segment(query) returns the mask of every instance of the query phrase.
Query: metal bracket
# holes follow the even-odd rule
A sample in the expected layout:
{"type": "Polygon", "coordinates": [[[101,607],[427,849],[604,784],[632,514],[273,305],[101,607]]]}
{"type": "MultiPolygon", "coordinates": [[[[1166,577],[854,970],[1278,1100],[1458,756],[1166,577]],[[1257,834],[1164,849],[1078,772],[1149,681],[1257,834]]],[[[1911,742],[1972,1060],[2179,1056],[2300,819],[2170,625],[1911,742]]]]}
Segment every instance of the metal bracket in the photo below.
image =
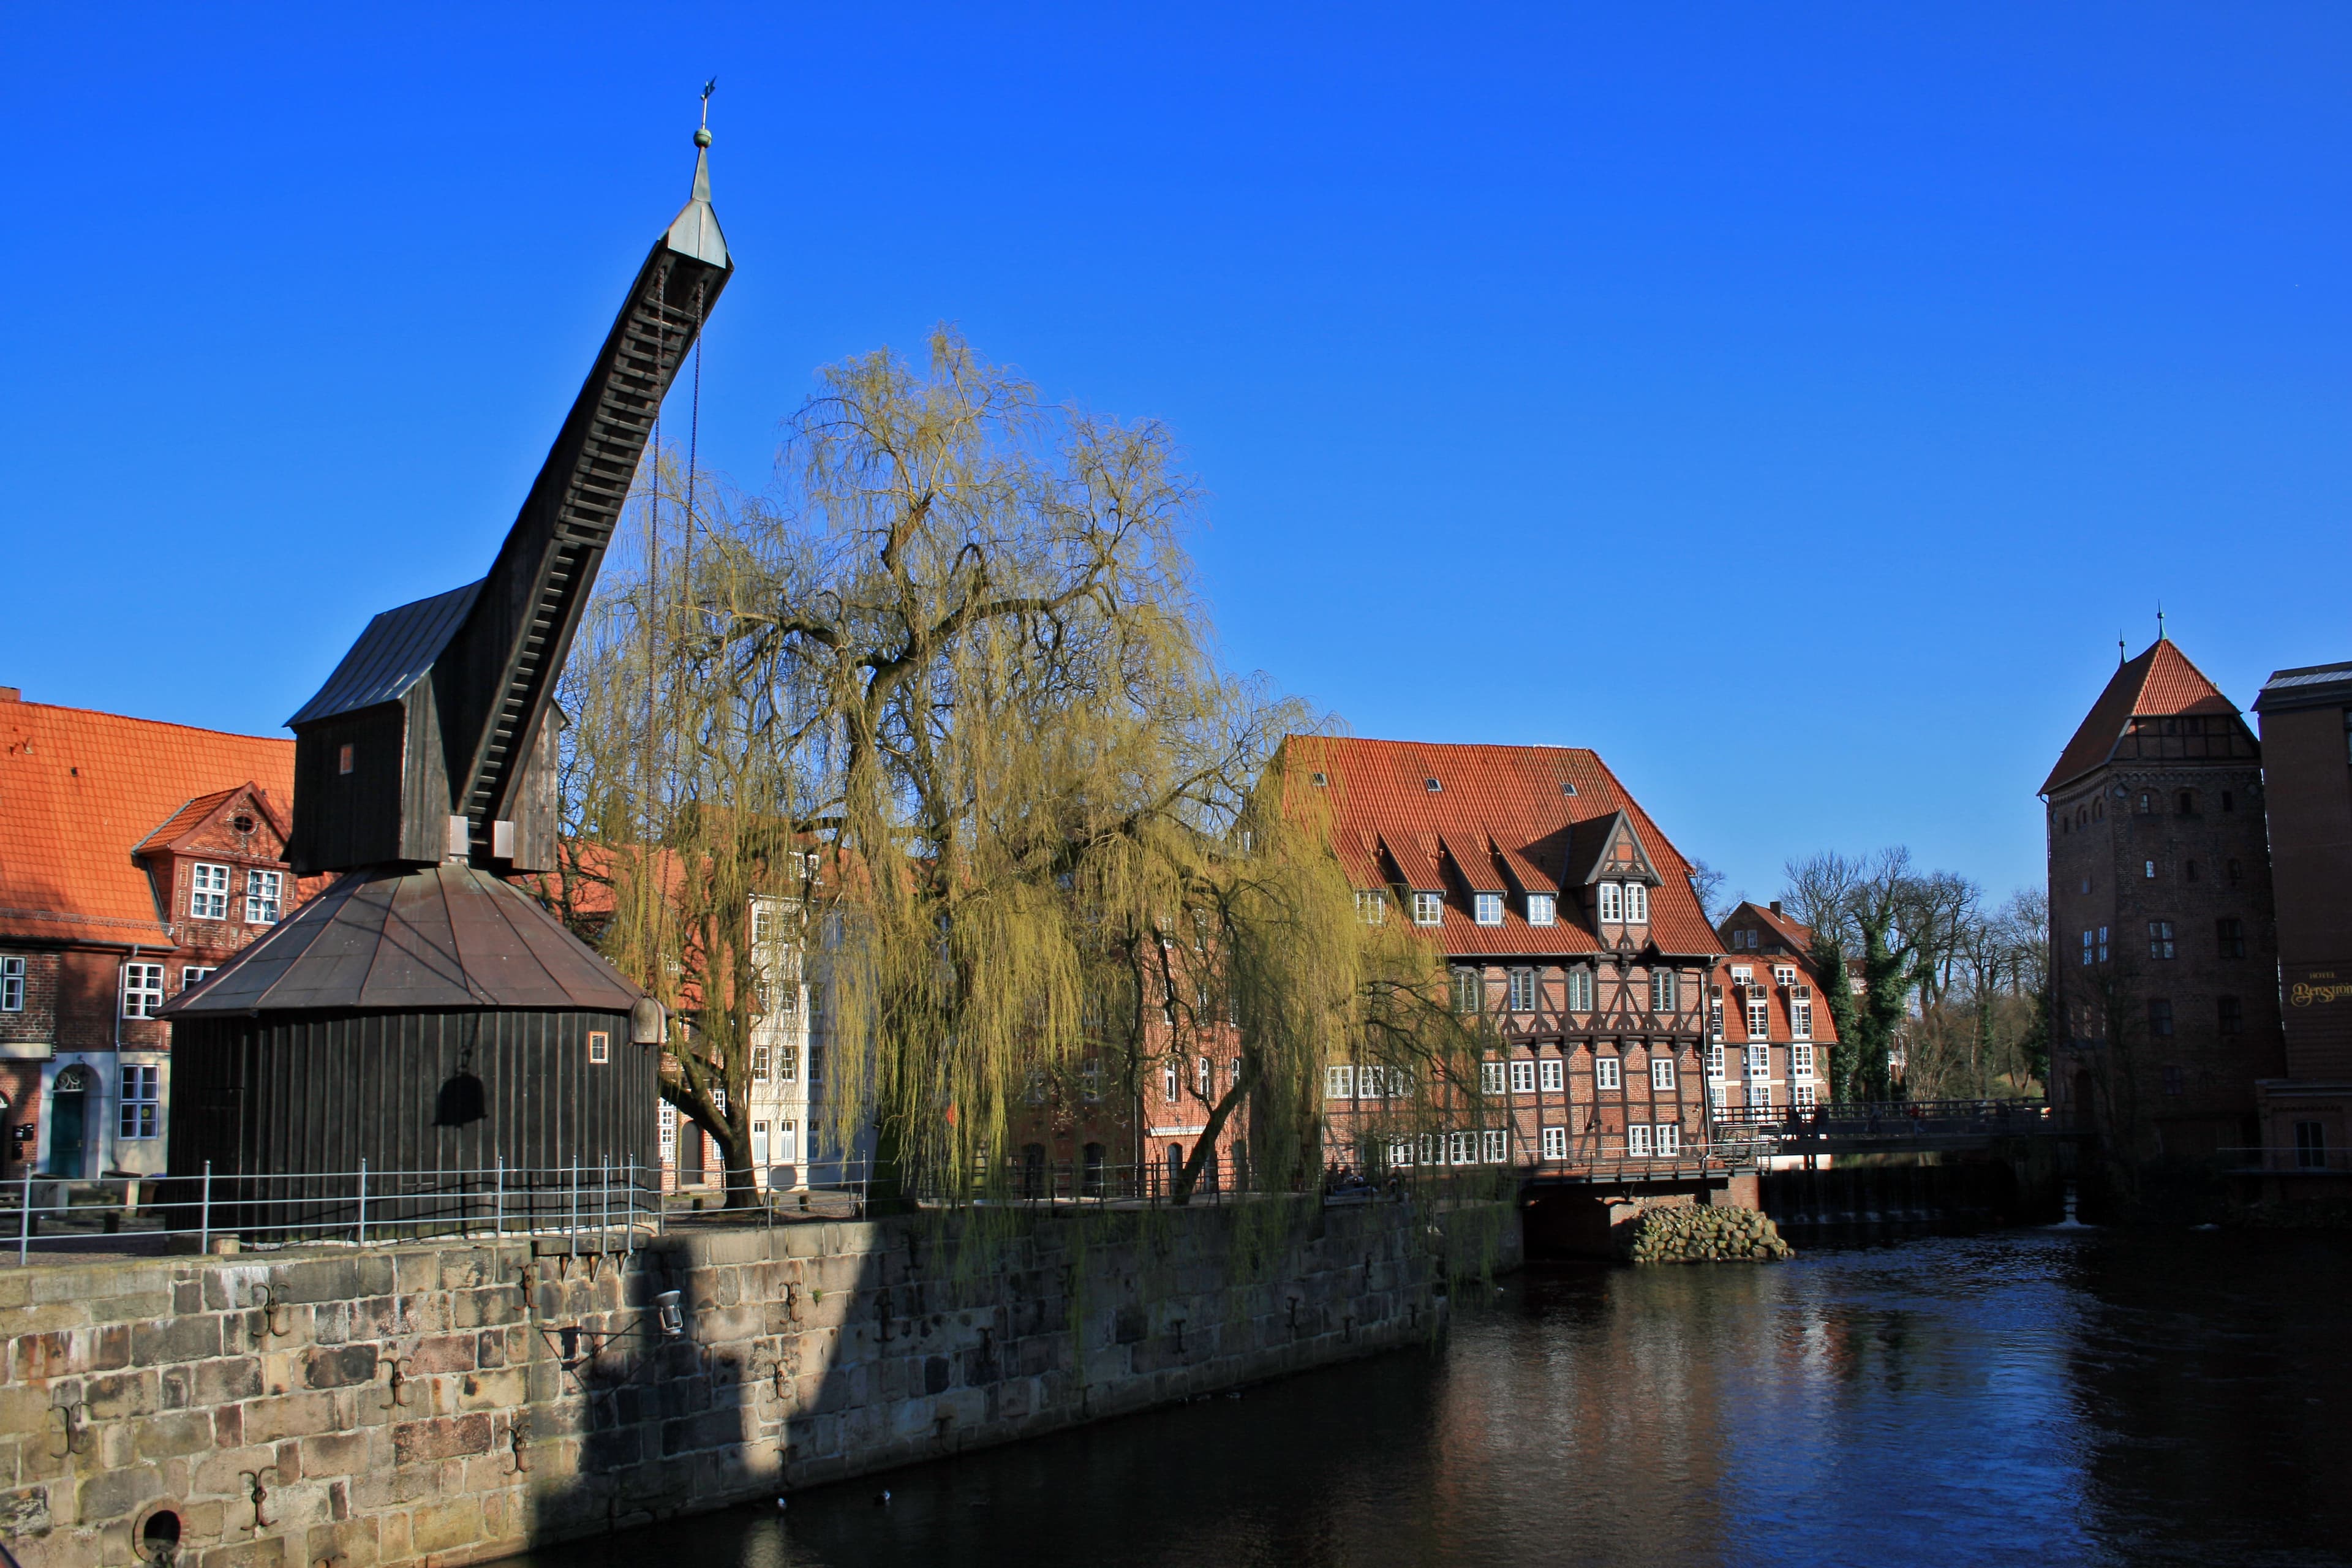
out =
{"type": "Polygon", "coordinates": [[[265,1510],[268,1493],[261,1479],[264,1471],[273,1476],[277,1473],[275,1464],[262,1466],[257,1470],[240,1471],[240,1479],[249,1483],[249,1498],[255,1515],[253,1529],[257,1531],[269,1527],[275,1522],[266,1518],[265,1510]]]}
{"type": "Polygon", "coordinates": [[[407,1385],[413,1379],[409,1372],[410,1358],[404,1357],[394,1359],[386,1357],[383,1363],[389,1369],[386,1390],[387,1396],[380,1408],[386,1410],[407,1406],[412,1403],[407,1385]]]}
{"type": "Polygon", "coordinates": [[[94,1433],[84,1419],[85,1401],[79,1399],[68,1401],[61,1399],[53,1404],[52,1410],[60,1419],[64,1447],[52,1449],[51,1458],[63,1458],[70,1455],[88,1454],[94,1442],[94,1433]]]}
{"type": "Polygon", "coordinates": [[[509,1430],[510,1474],[529,1473],[530,1468],[530,1457],[525,1447],[530,1436],[530,1420],[529,1412],[517,1412],[510,1419],[509,1430]]]}
{"type": "Polygon", "coordinates": [[[270,1337],[283,1337],[290,1332],[290,1328],[281,1321],[281,1315],[289,1310],[289,1305],[278,1299],[278,1285],[266,1282],[256,1287],[255,1294],[257,1299],[252,1304],[252,1309],[263,1312],[265,1333],[270,1337]]]}

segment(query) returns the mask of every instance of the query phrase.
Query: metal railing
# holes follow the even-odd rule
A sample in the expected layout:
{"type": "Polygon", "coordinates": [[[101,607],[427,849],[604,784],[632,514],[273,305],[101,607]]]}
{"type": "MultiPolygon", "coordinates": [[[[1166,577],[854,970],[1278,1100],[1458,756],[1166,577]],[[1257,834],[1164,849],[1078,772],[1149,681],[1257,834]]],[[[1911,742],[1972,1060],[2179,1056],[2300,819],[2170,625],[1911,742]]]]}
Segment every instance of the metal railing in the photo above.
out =
{"type": "Polygon", "coordinates": [[[1718,1138],[1745,1136],[1783,1142],[1816,1139],[1860,1140],[1943,1135],[2020,1135],[2069,1131],[2068,1122],[2046,1100],[2038,1098],[1824,1102],[1811,1108],[1786,1106],[1709,1106],[1709,1117],[1718,1138]]]}
{"type": "Polygon", "coordinates": [[[2337,1146],[2306,1147],[2271,1147],[2221,1148],[2214,1152],[2218,1168],[2226,1174],[2266,1174],[2315,1176],[2352,1174],[2352,1147],[2337,1146]]]}

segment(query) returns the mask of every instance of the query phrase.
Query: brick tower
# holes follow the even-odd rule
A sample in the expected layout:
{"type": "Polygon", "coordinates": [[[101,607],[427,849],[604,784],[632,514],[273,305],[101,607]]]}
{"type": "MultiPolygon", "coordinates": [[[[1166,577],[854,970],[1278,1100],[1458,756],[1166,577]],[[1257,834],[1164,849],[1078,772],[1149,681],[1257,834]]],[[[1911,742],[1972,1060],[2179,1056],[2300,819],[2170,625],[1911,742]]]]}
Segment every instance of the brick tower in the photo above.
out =
{"type": "Polygon", "coordinates": [[[2039,791],[2045,801],[2053,999],[2052,1090],[2062,1110],[2088,1120],[2114,1155],[2134,1163],[2165,1157],[2210,1158],[2216,1150],[2258,1143],[2255,1082],[2283,1073],[2271,872],[2262,802],[2261,748],[2233,703],[2162,634],[2147,650],[2120,665],[2039,791]]]}

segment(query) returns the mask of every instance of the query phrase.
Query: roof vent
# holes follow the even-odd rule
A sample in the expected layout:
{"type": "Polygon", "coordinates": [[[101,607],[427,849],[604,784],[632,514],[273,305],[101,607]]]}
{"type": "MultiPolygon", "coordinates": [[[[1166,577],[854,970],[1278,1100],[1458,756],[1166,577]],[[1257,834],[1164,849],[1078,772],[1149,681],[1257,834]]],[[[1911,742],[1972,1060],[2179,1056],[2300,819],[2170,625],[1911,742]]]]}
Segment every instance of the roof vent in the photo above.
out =
{"type": "Polygon", "coordinates": [[[1429,777],[1424,780],[1425,788],[1428,793],[1439,793],[1443,790],[1440,781],[1434,777],[1429,777]]]}
{"type": "Polygon", "coordinates": [[[1326,773],[1318,771],[1311,773],[1311,784],[1317,787],[1324,787],[1328,785],[1328,777],[1326,773]]]}
{"type": "Polygon", "coordinates": [[[1575,796],[1578,793],[1576,785],[1571,782],[1563,781],[1560,787],[1563,796],[1575,796]]]}

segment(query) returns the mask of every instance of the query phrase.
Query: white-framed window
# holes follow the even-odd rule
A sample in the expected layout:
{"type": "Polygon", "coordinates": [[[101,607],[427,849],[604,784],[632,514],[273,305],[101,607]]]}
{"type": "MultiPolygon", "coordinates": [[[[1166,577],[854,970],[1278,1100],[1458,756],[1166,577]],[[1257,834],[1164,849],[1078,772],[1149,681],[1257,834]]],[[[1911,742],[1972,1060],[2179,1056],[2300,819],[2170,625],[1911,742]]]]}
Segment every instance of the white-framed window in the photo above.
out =
{"type": "Polygon", "coordinates": [[[754,953],[762,952],[773,938],[776,916],[768,900],[754,897],[750,905],[751,939],[754,953]]]}
{"type": "Polygon", "coordinates": [[[1477,1155],[1477,1132],[1463,1131],[1448,1134],[1450,1163],[1455,1164],[1475,1163],[1477,1155]]]}
{"type": "Polygon", "coordinates": [[[184,992],[197,985],[218,969],[218,965],[185,965],[182,971],[182,991],[184,992]]]}
{"type": "Polygon", "coordinates": [[[1355,894],[1356,909],[1360,921],[1369,925],[1379,925],[1384,923],[1389,895],[1383,890],[1358,890],[1355,894]]]}
{"type": "Polygon", "coordinates": [[[1557,922],[1557,896],[1549,893],[1529,893],[1526,900],[1528,924],[1537,927],[1549,927],[1557,922]]]}
{"type": "Polygon", "coordinates": [[[1817,1087],[1811,1080],[1801,1080],[1790,1085],[1790,1103],[1797,1109],[1807,1110],[1814,1109],[1817,1103],[1817,1087]]]}
{"type": "Polygon", "coordinates": [[[1710,1107],[1717,1111],[1721,1111],[1727,1103],[1727,1087],[1721,1079],[1709,1079],[1707,1085],[1707,1095],[1710,1107]]]}
{"type": "Polygon", "coordinates": [[[1542,1091],[1558,1092],[1564,1090],[1564,1064],[1559,1058],[1544,1058],[1536,1063],[1538,1087],[1542,1091]]]}
{"type": "Polygon", "coordinates": [[[1747,985],[1753,980],[1753,968],[1748,965],[1734,965],[1731,969],[1731,977],[1734,984],[1743,986],[1747,985]]]}
{"type": "Polygon", "coordinates": [[[1648,889],[1646,884],[1639,882],[1629,882],[1624,885],[1624,919],[1627,923],[1636,924],[1646,923],[1648,920],[1648,889]]]}
{"type": "Polygon", "coordinates": [[[1632,1123],[1625,1128],[1626,1152],[1629,1157],[1648,1157],[1651,1152],[1651,1128],[1648,1124],[1632,1123]]]}
{"type": "Polygon", "coordinates": [[[1612,1055],[1595,1056],[1594,1066],[1596,1089],[1617,1090],[1621,1086],[1621,1062],[1618,1057],[1612,1055]]]}
{"type": "Polygon", "coordinates": [[[1767,1079],[1770,1075],[1769,1044],[1758,1043],[1747,1047],[1744,1053],[1746,1076],[1751,1079],[1767,1079]]]}
{"type": "Polygon", "coordinates": [[[1481,1135],[1483,1163],[1495,1163],[1507,1162],[1508,1155],[1508,1135],[1506,1130],[1491,1129],[1483,1131],[1481,1135]]]}
{"type": "Polygon", "coordinates": [[[1773,1103],[1770,1087],[1761,1081],[1748,1085],[1747,1091],[1747,1101],[1749,1107],[1759,1109],[1769,1109],[1773,1103]]]}
{"type": "Polygon", "coordinates": [[[1655,1151],[1660,1157],[1673,1157],[1679,1154],[1681,1128],[1677,1122],[1656,1123],[1654,1130],[1655,1151]]]}
{"type": "Polygon", "coordinates": [[[789,1163],[796,1162],[798,1155],[797,1122],[793,1121],[778,1122],[773,1158],[779,1163],[789,1163]]]}
{"type": "Polygon", "coordinates": [[[1674,971],[1661,970],[1653,972],[1650,977],[1652,1011],[1664,1016],[1679,1011],[1679,975],[1674,971]]]}
{"type": "Polygon", "coordinates": [[[230,868],[225,865],[197,863],[191,865],[191,883],[189,915],[191,919],[222,921],[227,919],[230,868]]]}
{"type": "Polygon", "coordinates": [[[586,1037],[587,1058],[592,1065],[608,1065],[611,1058],[610,1043],[611,1036],[609,1031],[589,1031],[586,1037]]]}
{"type": "Polygon", "coordinates": [[[1161,1063],[1161,1084],[1164,1100],[1171,1104],[1178,1102],[1180,1091],[1180,1068],[1173,1059],[1161,1063]]]}
{"type": "Polygon", "coordinates": [[[163,1002],[164,966],[161,963],[131,962],[121,966],[121,1016],[126,1018],[151,1018],[157,1016],[163,1002]]]}
{"type": "Polygon", "coordinates": [[[1790,1003],[1792,1036],[1800,1038],[1808,1037],[1811,1034],[1812,1003],[1809,998],[1800,997],[1790,1003]]]}
{"type": "Polygon", "coordinates": [[[666,1157],[675,1150],[678,1116],[675,1107],[666,1102],[659,1106],[657,1121],[659,1144],[666,1157]]]}
{"type": "Polygon", "coordinates": [[[1516,1058],[1508,1063],[1510,1090],[1516,1094],[1533,1094],[1536,1089],[1536,1061],[1531,1058],[1516,1058]]]}
{"type": "Polygon", "coordinates": [[[125,1140],[151,1140],[160,1135],[160,1070],[156,1066],[125,1065],[120,1068],[121,1096],[119,1106],[119,1135],[125,1140]]]}
{"type": "Polygon", "coordinates": [[[1080,1068],[1080,1080],[1083,1098],[1089,1103],[1100,1101],[1102,1090],[1102,1065],[1099,1058],[1088,1058],[1080,1068]]]}
{"type": "Polygon", "coordinates": [[[1356,1098],[1356,1069],[1352,1065],[1342,1064],[1327,1067],[1327,1098],[1343,1100],[1356,1098]]]}
{"type": "Polygon", "coordinates": [[[1712,1079],[1721,1079],[1725,1072],[1725,1046],[1718,1040],[1708,1045],[1706,1064],[1706,1075],[1712,1079]]]}
{"type": "Polygon", "coordinates": [[[22,1012],[25,1006],[26,973],[26,960],[21,956],[0,957],[0,1012],[22,1012]]]}
{"type": "Polygon", "coordinates": [[[1503,921],[1504,898],[1500,892],[1479,892],[1474,894],[1474,917],[1477,924],[1484,926],[1499,926],[1503,921]]]}
{"type": "Polygon", "coordinates": [[[1567,1129],[1560,1126],[1548,1126],[1541,1129],[1540,1142],[1542,1157],[1547,1160],[1564,1160],[1567,1155],[1567,1129]]]}
{"type": "Polygon", "coordinates": [[[1206,1054],[1196,1058],[1195,1069],[1195,1080],[1197,1092],[1204,1100],[1213,1100],[1214,1073],[1213,1061],[1206,1054]]]}
{"type": "Polygon", "coordinates": [[[1532,969],[1512,969],[1508,975],[1508,1008],[1515,1012],[1532,1012],[1536,1006],[1536,978],[1532,969]]]}
{"type": "Polygon", "coordinates": [[[1452,1001],[1454,1011],[1458,1014],[1468,1015],[1484,1012],[1484,978],[1480,971],[1467,967],[1457,967],[1452,971],[1452,1001]]]}
{"type": "Polygon", "coordinates": [[[1770,1008],[1769,997],[1751,994],[1746,1004],[1746,1028],[1748,1038],[1758,1040],[1769,1038],[1770,1031],[1770,1008]]]}
{"type": "Polygon", "coordinates": [[[248,869],[246,879],[245,919],[248,923],[273,924],[279,921],[282,906],[283,873],[272,870],[248,869]]]}
{"type": "Polygon", "coordinates": [[[1443,923],[1444,903],[1442,892],[1415,891],[1412,896],[1413,921],[1420,926],[1435,926],[1443,923]]]}
{"type": "Polygon", "coordinates": [[[1412,1142],[1407,1139],[1396,1139],[1390,1142],[1388,1148],[1388,1163],[1391,1167],[1409,1167],[1414,1163],[1412,1142]]]}
{"type": "Polygon", "coordinates": [[[1672,1090],[1675,1087],[1675,1064],[1671,1058],[1661,1056],[1653,1059],[1650,1064],[1651,1085],[1654,1090],[1672,1090]]]}
{"type": "Polygon", "coordinates": [[[1624,919],[1624,885],[1613,882],[1603,882],[1598,885],[1598,920],[1609,923],[1622,923],[1624,919]]]}
{"type": "Polygon", "coordinates": [[[1592,1011],[1594,989],[1592,971],[1587,969],[1569,969],[1565,975],[1565,988],[1567,995],[1567,1007],[1570,1012],[1585,1013],[1592,1011]]]}
{"type": "Polygon", "coordinates": [[[772,1047],[756,1046],[751,1049],[751,1079],[757,1083],[770,1081],[772,1068],[772,1047]]]}
{"type": "Polygon", "coordinates": [[[1710,1040],[1720,1042],[1725,1038],[1725,1026],[1724,1006],[1719,987],[1715,987],[1708,1003],[1708,1030],[1710,1040]]]}
{"type": "Polygon", "coordinates": [[[1792,1079],[1810,1079],[1814,1074],[1814,1046],[1808,1042],[1797,1042],[1790,1047],[1790,1072],[1792,1079]]]}
{"type": "Polygon", "coordinates": [[[775,1047],[774,1062],[777,1080],[786,1084],[797,1082],[799,1075],[800,1055],[797,1045],[787,1043],[775,1047]]]}
{"type": "Polygon", "coordinates": [[[751,1161],[755,1171],[763,1172],[770,1161],[770,1124],[762,1120],[751,1122],[751,1161]]]}
{"type": "Polygon", "coordinates": [[[1783,986],[1793,986],[1796,982],[1796,972],[1793,966],[1776,964],[1773,970],[1775,984],[1783,986]]]}
{"type": "Polygon", "coordinates": [[[1506,1091],[1506,1063],[1490,1060],[1480,1063],[1481,1092],[1489,1095],[1500,1095],[1506,1091]]]}

